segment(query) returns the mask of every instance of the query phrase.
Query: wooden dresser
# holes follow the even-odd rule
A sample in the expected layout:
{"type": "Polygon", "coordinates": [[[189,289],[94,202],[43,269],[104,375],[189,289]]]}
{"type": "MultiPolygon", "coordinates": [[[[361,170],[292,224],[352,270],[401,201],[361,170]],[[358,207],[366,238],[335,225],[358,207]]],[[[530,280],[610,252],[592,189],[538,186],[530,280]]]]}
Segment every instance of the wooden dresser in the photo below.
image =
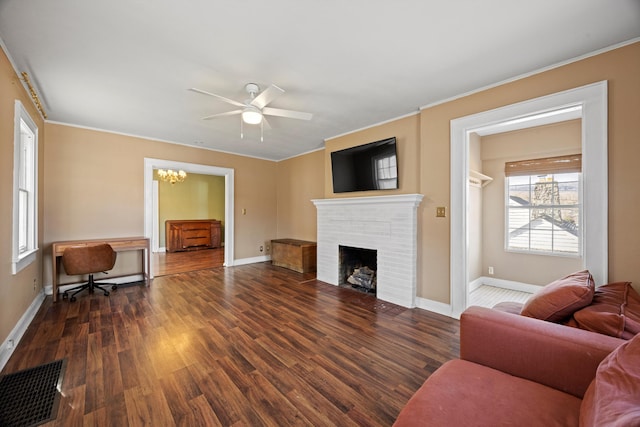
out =
{"type": "Polygon", "coordinates": [[[292,239],[278,239],[271,241],[272,247],[272,264],[278,266],[287,268],[301,273],[314,272],[316,271],[317,246],[315,242],[292,239]]]}
{"type": "Polygon", "coordinates": [[[165,221],[165,227],[166,251],[171,252],[193,250],[201,249],[216,248],[221,246],[221,221],[212,219],[210,220],[169,220],[165,221]]]}

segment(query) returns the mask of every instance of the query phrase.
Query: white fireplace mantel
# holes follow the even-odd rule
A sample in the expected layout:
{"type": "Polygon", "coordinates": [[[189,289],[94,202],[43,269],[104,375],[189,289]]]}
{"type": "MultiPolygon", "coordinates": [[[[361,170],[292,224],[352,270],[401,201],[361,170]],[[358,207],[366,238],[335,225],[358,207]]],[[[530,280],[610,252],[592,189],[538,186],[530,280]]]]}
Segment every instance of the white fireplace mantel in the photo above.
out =
{"type": "Polygon", "coordinates": [[[317,279],[335,285],[339,284],[339,245],[377,250],[377,298],[409,308],[415,307],[417,274],[417,208],[424,196],[420,194],[403,194],[399,195],[347,198],[319,199],[312,200],[317,209],[317,279]]]}

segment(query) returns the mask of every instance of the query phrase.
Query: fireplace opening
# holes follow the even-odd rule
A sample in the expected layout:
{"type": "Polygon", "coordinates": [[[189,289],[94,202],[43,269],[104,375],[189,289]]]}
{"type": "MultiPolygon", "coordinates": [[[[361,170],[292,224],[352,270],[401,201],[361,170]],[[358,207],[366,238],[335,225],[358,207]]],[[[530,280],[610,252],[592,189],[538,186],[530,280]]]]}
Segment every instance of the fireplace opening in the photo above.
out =
{"type": "Polygon", "coordinates": [[[364,292],[375,294],[376,290],[377,252],[376,250],[339,245],[339,286],[348,287],[364,292]]]}

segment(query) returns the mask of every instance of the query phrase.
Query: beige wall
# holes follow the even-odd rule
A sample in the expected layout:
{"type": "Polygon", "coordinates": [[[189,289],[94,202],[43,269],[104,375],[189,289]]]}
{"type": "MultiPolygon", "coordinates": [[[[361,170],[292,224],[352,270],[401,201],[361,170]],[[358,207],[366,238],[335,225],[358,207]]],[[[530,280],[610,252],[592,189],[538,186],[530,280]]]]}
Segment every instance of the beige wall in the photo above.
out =
{"type": "Polygon", "coordinates": [[[42,160],[45,143],[45,130],[44,121],[36,109],[11,65],[4,52],[0,48],[0,190],[0,258],[0,345],[7,338],[14,327],[42,289],[42,275],[43,205],[43,183],[45,178],[42,161],[39,162],[38,177],[38,185],[39,189],[38,206],[39,251],[36,261],[15,275],[11,273],[12,247],[13,169],[14,119],[14,107],[16,99],[21,101],[38,128],[38,157],[42,160]]]}
{"type": "Polygon", "coordinates": [[[317,214],[316,209],[311,200],[324,198],[325,173],[324,168],[324,149],[290,159],[278,162],[277,189],[277,238],[295,238],[304,240],[317,241],[317,214]]]}
{"type": "MultiPolygon", "coordinates": [[[[450,206],[449,184],[450,180],[450,120],[457,118],[608,79],[609,203],[609,281],[629,280],[634,282],[636,288],[640,290],[640,270],[637,266],[637,261],[640,257],[640,230],[637,219],[637,213],[640,208],[640,192],[635,188],[640,179],[640,169],[633,165],[640,156],[640,146],[637,142],[640,131],[638,116],[640,108],[640,42],[630,45],[455,100],[422,110],[421,118],[420,183],[426,198],[432,201],[433,205],[450,206]]],[[[420,219],[422,226],[422,251],[420,255],[421,275],[418,279],[418,296],[445,303],[450,301],[449,271],[450,261],[449,219],[435,218],[434,212],[429,207],[420,219]]]]}
{"type": "Polygon", "coordinates": [[[495,278],[540,285],[545,285],[558,278],[582,269],[583,258],[555,256],[546,256],[509,252],[505,251],[505,162],[573,154],[581,152],[581,120],[573,120],[556,124],[485,136],[481,140],[483,173],[493,178],[492,182],[483,188],[482,225],[483,229],[482,252],[482,271],[486,274],[489,265],[494,267],[495,278]]]}
{"type": "MultiPolygon", "coordinates": [[[[276,173],[277,163],[202,149],[57,124],[46,123],[47,145],[44,155],[44,165],[47,176],[44,188],[45,222],[44,227],[46,256],[44,270],[45,283],[50,283],[50,243],[61,240],[144,235],[144,199],[143,192],[144,158],[155,158],[235,169],[235,259],[250,258],[260,256],[259,247],[276,236],[276,173]],[[241,214],[244,207],[246,214],[241,214]]],[[[138,265],[134,254],[122,253],[119,257],[116,272],[124,273],[138,265]]]]}
{"type": "Polygon", "coordinates": [[[189,173],[184,182],[171,184],[157,179],[157,171],[154,171],[154,180],[158,180],[159,247],[165,247],[165,221],[179,219],[187,220],[192,219],[215,219],[221,221],[222,228],[221,233],[224,242],[225,210],[225,176],[206,175],[189,173]]]}

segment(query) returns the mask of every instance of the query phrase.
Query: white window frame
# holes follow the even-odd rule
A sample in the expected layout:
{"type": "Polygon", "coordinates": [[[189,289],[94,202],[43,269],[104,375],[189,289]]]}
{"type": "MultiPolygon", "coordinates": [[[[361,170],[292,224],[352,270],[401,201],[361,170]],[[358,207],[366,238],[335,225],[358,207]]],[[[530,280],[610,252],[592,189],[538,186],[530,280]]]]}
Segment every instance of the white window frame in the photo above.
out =
{"type": "MultiPolygon", "coordinates": [[[[505,177],[505,219],[504,223],[505,229],[504,235],[505,237],[504,248],[506,252],[529,254],[560,257],[581,258],[583,254],[583,226],[578,227],[578,248],[576,253],[549,250],[551,251],[544,250],[532,249],[529,241],[529,249],[510,247],[510,241],[509,237],[510,229],[510,209],[521,209],[526,210],[530,213],[535,207],[531,206],[522,208],[513,208],[510,206],[509,177],[505,177]]],[[[583,211],[582,176],[582,173],[578,173],[578,203],[575,205],[553,205],[552,208],[577,208],[580,222],[582,225],[583,211]]],[[[523,175],[520,177],[530,177],[537,176],[536,173],[531,175],[523,175]]],[[[547,175],[555,175],[555,173],[551,173],[547,175]]]]}
{"type": "Polygon", "coordinates": [[[14,111],[14,159],[13,192],[12,268],[12,274],[16,274],[35,261],[38,250],[38,223],[37,219],[38,205],[38,128],[20,101],[16,99],[14,111]],[[21,218],[20,211],[20,192],[27,191],[27,207],[26,218],[21,218]],[[33,141],[29,142],[22,138],[22,126],[26,126],[33,135],[33,141]],[[26,227],[26,237],[22,246],[20,242],[20,226],[26,227]],[[21,176],[25,173],[24,188],[21,188],[21,176]],[[22,157],[23,152],[28,154],[22,157]]]}

